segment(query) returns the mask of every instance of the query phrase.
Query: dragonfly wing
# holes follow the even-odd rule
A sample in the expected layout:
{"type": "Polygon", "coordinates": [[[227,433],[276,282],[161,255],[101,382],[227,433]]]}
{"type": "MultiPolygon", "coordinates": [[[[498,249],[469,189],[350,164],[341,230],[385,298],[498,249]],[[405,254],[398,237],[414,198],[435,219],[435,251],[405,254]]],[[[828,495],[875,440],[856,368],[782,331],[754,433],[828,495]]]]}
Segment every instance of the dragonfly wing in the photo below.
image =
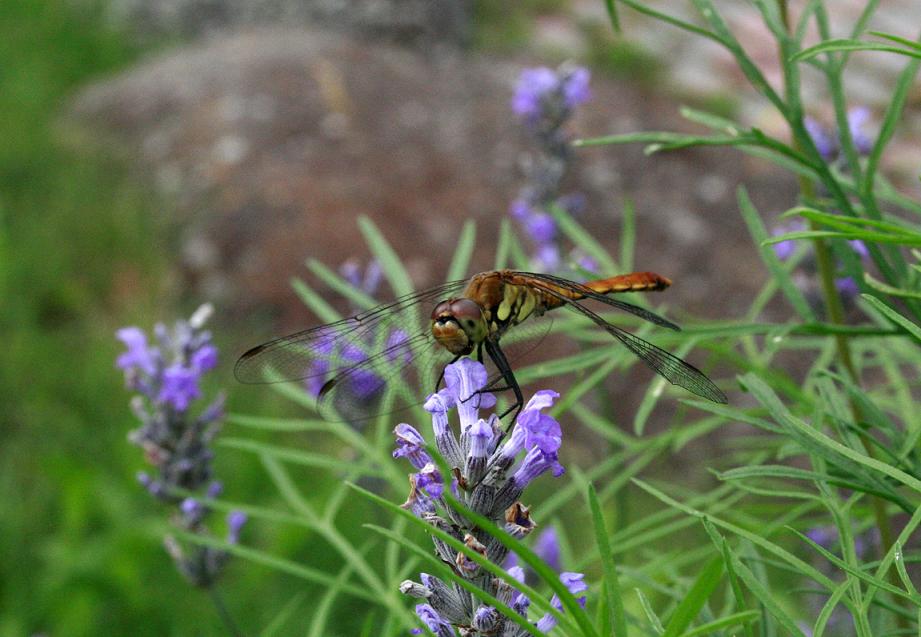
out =
{"type": "MultiPolygon", "coordinates": [[[[642,339],[613,325],[591,310],[548,286],[540,286],[543,291],[564,302],[565,306],[587,317],[621,342],[635,355],[657,373],[673,384],[680,386],[697,395],[716,403],[725,404],[729,402],[724,393],[702,372],[685,361],[642,339]]],[[[573,284],[563,279],[558,279],[564,283],[573,284]]],[[[552,285],[559,285],[555,279],[552,285]]],[[[544,278],[543,274],[538,278],[544,278]]]]}
{"type": "MultiPolygon", "coordinates": [[[[654,324],[679,332],[681,328],[672,322],[649,310],[621,300],[597,292],[586,286],[573,281],[551,275],[541,273],[515,272],[514,274],[526,276],[556,287],[566,289],[581,295],[589,299],[597,301],[639,317],[654,324]]],[[[565,299],[565,295],[554,295],[573,303],[573,299],[565,299]]]]}
{"type": "Polygon", "coordinates": [[[299,380],[303,380],[318,388],[329,379],[343,373],[386,348],[404,341],[409,342],[401,347],[409,349],[404,354],[411,355],[413,349],[422,350],[430,346],[423,337],[428,323],[428,315],[434,303],[464,286],[466,281],[456,281],[419,292],[415,292],[352,317],[278,338],[253,348],[242,355],[235,365],[234,374],[240,382],[254,384],[299,380]]]}
{"type": "Polygon", "coordinates": [[[317,395],[318,410],[326,420],[335,421],[342,420],[359,421],[375,415],[392,413],[423,402],[428,395],[435,391],[436,382],[444,367],[451,359],[450,353],[435,342],[430,333],[426,331],[407,338],[399,337],[377,353],[353,364],[341,366],[340,370],[328,375],[328,379],[317,389],[316,384],[311,388],[317,395]]]}

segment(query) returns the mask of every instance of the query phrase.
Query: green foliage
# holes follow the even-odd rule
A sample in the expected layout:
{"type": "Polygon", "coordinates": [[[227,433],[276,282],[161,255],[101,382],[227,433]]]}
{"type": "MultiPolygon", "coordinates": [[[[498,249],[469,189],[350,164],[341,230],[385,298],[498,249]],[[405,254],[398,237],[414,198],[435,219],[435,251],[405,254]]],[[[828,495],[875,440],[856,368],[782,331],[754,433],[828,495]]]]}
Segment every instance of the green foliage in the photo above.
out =
{"type": "MultiPolygon", "coordinates": [[[[638,0],[609,0],[604,5],[618,32],[628,11],[713,42],[734,58],[746,79],[788,126],[789,136],[776,137],[720,112],[681,111],[702,133],[644,132],[581,140],[578,147],[641,142],[651,154],[704,146],[712,152],[742,152],[782,167],[801,183],[801,195],[786,214],[808,223],[807,229],[775,237],[743,187],[737,204],[768,277],[742,317],[687,325],[681,333],[660,334],[621,316],[610,318],[683,357],[697,347],[711,355],[704,368],[732,395],[728,406],[691,399],[657,379],[644,388],[631,387],[639,405],[625,416],[607,379],[630,371],[636,359],[583,319],[563,316],[550,331],[568,336],[581,350],[515,368],[519,380],[553,387],[563,376],[573,379],[552,412],[584,448],[568,465],[568,478],[528,490],[542,523],[561,532],[565,569],[585,571],[590,584],[585,611],[529,546],[483,519],[474,520],[517,554],[536,576],[520,585],[499,567],[397,505],[407,492],[406,469],[391,458],[391,431],[398,420],[421,426],[430,419],[422,409],[377,417],[359,427],[320,420],[313,400],[292,384],[270,385],[289,416],[233,415],[220,445],[218,469],[233,476],[217,511],[244,510],[253,521],[240,546],[189,536],[186,540],[221,546],[236,556],[222,592],[245,633],[401,636],[419,623],[396,586],[424,570],[465,588],[471,585],[431,553],[433,535],[530,596],[533,616],[551,611],[563,635],[877,635],[917,633],[921,598],[914,584],[921,555],[915,535],[921,520],[921,423],[917,418],[921,363],[921,204],[900,193],[879,171],[921,66],[918,42],[865,30],[878,2],[869,2],[846,38],[831,37],[826,5],[815,0],[788,26],[783,2],[753,1],[782,54],[782,89],[772,86],[711,0],[693,0],[694,21],[659,11],[638,0]],[[845,73],[850,54],[861,49],[905,59],[871,151],[862,158],[848,130],[845,73]],[[824,160],[805,127],[801,70],[806,64],[823,77],[841,136],[841,155],[833,165],[824,160]],[[800,290],[793,271],[811,249],[822,285],[820,301],[800,290]],[[833,282],[839,268],[861,287],[848,312],[833,282]],[[792,260],[779,260],[771,246],[790,239],[802,245],[792,260]],[[790,310],[785,322],[764,322],[767,306],[790,310]],[[864,241],[870,261],[854,257],[846,242],[864,241]],[[813,539],[817,527],[834,532],[831,544],[813,539]],[[861,548],[872,529],[879,535],[879,547],[861,548]],[[814,30],[824,41],[806,47],[805,34],[814,30]],[[547,603],[551,594],[560,596],[562,613],[547,603]]],[[[5,298],[0,323],[6,338],[0,368],[3,429],[0,534],[0,635],[61,634],[218,634],[222,628],[206,594],[188,590],[159,546],[165,525],[156,506],[128,478],[140,465],[123,440],[130,422],[113,361],[115,327],[167,316],[159,286],[168,229],[156,221],[147,195],[119,170],[117,160],[63,145],[54,122],[62,103],[80,82],[123,65],[138,53],[121,34],[100,27],[100,13],[66,3],[17,0],[0,5],[0,85],[0,290],[5,298]]],[[[557,2],[533,2],[506,13],[504,4],[479,2],[481,44],[511,48],[526,40],[534,14],[559,8],[557,2]]],[[[565,237],[611,273],[633,269],[636,222],[628,204],[616,256],[562,210],[551,211],[565,237]]],[[[364,218],[358,227],[396,294],[412,291],[410,276],[382,230],[364,218]]],[[[600,69],[628,72],[647,62],[643,48],[615,45],[598,35],[590,56],[600,69]]],[[[319,281],[360,309],[378,301],[353,288],[327,265],[312,260],[307,267],[319,281]]],[[[494,266],[522,266],[528,259],[509,223],[501,224],[494,266]]],[[[444,280],[469,274],[477,227],[466,224],[444,280]]],[[[299,279],[292,285],[307,307],[325,322],[341,317],[320,292],[299,279]]],[[[510,618],[515,613],[497,600],[487,600],[510,618]]],[[[522,629],[538,635],[530,620],[517,619],[522,629]]]]}

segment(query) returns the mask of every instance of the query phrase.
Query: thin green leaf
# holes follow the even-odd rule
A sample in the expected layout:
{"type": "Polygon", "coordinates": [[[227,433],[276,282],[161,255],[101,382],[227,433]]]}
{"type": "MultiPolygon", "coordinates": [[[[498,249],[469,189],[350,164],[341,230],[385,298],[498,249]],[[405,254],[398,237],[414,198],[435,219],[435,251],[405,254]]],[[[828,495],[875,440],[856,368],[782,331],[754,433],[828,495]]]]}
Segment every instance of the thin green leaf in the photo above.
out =
{"type": "Polygon", "coordinates": [[[613,626],[613,634],[619,637],[628,637],[627,625],[617,572],[600,504],[594,486],[589,483],[587,492],[587,496],[591,512],[596,542],[604,576],[605,605],[608,613],[608,625],[613,626]]]}
{"type": "Polygon", "coordinates": [[[921,481],[914,477],[900,470],[854,450],[829,437],[795,417],[784,407],[772,390],[754,374],[748,373],[741,377],[740,381],[763,406],[767,408],[773,417],[780,423],[820,446],[829,450],[862,466],[883,474],[907,486],[916,492],[921,493],[921,481]]]}
{"type": "Polygon", "coordinates": [[[725,628],[732,626],[746,624],[756,621],[760,618],[761,613],[754,610],[748,610],[731,614],[716,620],[707,623],[683,633],[681,637],[696,637],[704,635],[713,635],[725,628]]]}
{"type": "Polygon", "coordinates": [[[260,632],[260,637],[273,637],[279,634],[282,629],[291,618],[302,603],[307,595],[306,593],[302,592],[293,596],[268,624],[260,632]]]}
{"type": "Polygon", "coordinates": [[[597,240],[572,218],[570,214],[559,206],[551,205],[550,211],[562,232],[572,241],[574,245],[596,260],[603,272],[612,273],[617,272],[617,267],[607,250],[597,240]]]}
{"type": "Polygon", "coordinates": [[[616,5],[616,0],[604,0],[607,13],[612,26],[613,31],[616,33],[621,33],[621,28],[616,5]]]}
{"type": "Polygon", "coordinates": [[[801,51],[790,58],[790,62],[798,62],[813,58],[824,53],[850,52],[857,51],[876,51],[896,53],[921,59],[921,51],[883,44],[842,38],[825,41],[801,51]]]}
{"type": "Polygon", "coordinates": [[[890,307],[877,297],[867,294],[863,294],[860,296],[891,321],[904,329],[918,340],[921,341],[921,327],[911,321],[890,307]]]}
{"type": "Polygon", "coordinates": [[[641,607],[654,633],[661,636],[664,632],[664,628],[660,620],[653,609],[648,599],[641,589],[635,588],[634,590],[637,595],[641,607]]]}
{"type": "Polygon", "coordinates": [[[870,287],[882,293],[892,296],[903,298],[921,299],[921,291],[917,290],[909,290],[892,286],[885,283],[874,277],[868,272],[864,272],[863,277],[866,284],[870,287]]]}
{"type": "Polygon", "coordinates": [[[414,289],[411,279],[402,262],[392,247],[375,224],[367,216],[359,216],[358,225],[361,232],[372,253],[380,264],[382,271],[389,282],[396,296],[400,297],[411,293],[414,289]]]}
{"type": "Polygon", "coordinates": [[[312,258],[307,260],[307,267],[312,272],[335,293],[347,299],[354,305],[363,309],[369,309],[379,304],[379,301],[354,286],[338,274],[330,269],[324,264],[312,258]]]}
{"type": "Polygon", "coordinates": [[[452,281],[461,279],[468,275],[468,270],[476,239],[476,223],[472,220],[467,220],[464,225],[458,238],[457,245],[449,267],[447,273],[446,281],[452,281]]]}
{"type": "Polygon", "coordinates": [[[339,320],[343,317],[333,307],[307,284],[299,279],[295,278],[291,280],[291,285],[298,297],[305,306],[318,317],[321,322],[328,323],[334,322],[339,320]]]}
{"type": "Polygon", "coordinates": [[[712,594],[722,577],[723,569],[723,564],[721,556],[714,556],[700,571],[692,586],[683,597],[673,613],[666,627],[663,637],[677,637],[683,633],[697,616],[712,594]]]}

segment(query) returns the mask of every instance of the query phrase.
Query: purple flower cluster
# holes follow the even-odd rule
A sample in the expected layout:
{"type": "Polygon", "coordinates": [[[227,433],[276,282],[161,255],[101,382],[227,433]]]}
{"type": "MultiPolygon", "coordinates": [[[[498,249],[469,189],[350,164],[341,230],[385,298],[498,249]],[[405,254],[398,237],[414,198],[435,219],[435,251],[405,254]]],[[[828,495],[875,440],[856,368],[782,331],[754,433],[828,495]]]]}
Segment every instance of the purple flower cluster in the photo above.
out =
{"type": "MultiPolygon", "coordinates": [[[[839,131],[830,129],[812,117],[806,116],[803,122],[807,132],[815,145],[822,158],[827,162],[833,162],[841,158],[841,135],[839,131]]],[[[865,156],[869,154],[872,148],[874,141],[866,130],[871,118],[871,113],[869,109],[861,106],[849,109],[847,115],[848,131],[858,154],[865,156]]]]}
{"type": "MultiPolygon", "coordinates": [[[[424,407],[432,416],[435,447],[452,471],[449,486],[425,447],[425,440],[416,428],[402,422],[395,428],[396,442],[394,457],[405,458],[417,471],[410,475],[411,490],[404,507],[497,565],[508,557],[508,548],[470,522],[464,514],[447,505],[444,498],[446,488],[469,509],[488,518],[516,538],[523,538],[536,527],[529,508],[519,501],[526,486],[546,471],[557,477],[565,472],[557,456],[562,440],[561,426],[545,412],[560,395],[552,390],[538,391],[521,411],[509,436],[504,440],[497,415],[481,418],[479,410],[493,408],[496,401],[492,394],[480,391],[488,384],[488,373],[482,364],[465,358],[445,368],[445,388],[429,397],[424,407]],[[453,408],[458,412],[459,435],[450,427],[448,415],[453,408]]],[[[437,635],[454,635],[452,626],[462,627],[470,637],[481,635],[517,637],[528,633],[491,606],[485,605],[465,590],[423,572],[418,583],[407,579],[400,587],[405,594],[426,600],[415,608],[422,622],[437,635]]],[[[505,581],[490,574],[468,557],[438,538],[433,538],[437,555],[459,575],[526,617],[530,600],[505,581]]],[[[580,573],[561,573],[560,579],[574,595],[587,589],[580,573]]],[[[540,630],[549,631],[557,621],[549,613],[535,623],[540,630]]],[[[524,582],[524,570],[516,565],[506,569],[516,580],[524,582]]],[[[554,597],[550,604],[561,610],[560,601],[554,597]]]]}
{"type": "MultiPolygon", "coordinates": [[[[801,271],[793,278],[797,285],[808,297],[814,290],[814,272],[815,266],[814,259],[810,253],[801,265],[801,271]]],[[[855,298],[859,291],[859,286],[852,276],[842,275],[835,278],[835,287],[843,298],[850,299],[855,298]]],[[[784,240],[772,245],[776,255],[780,260],[785,261],[792,257],[796,249],[796,242],[792,240],[784,240]]],[[[772,232],[772,236],[779,236],[794,232],[799,232],[807,229],[806,224],[800,220],[794,220],[787,224],[776,227],[772,232]]],[[[870,254],[866,246],[861,240],[851,240],[846,243],[852,251],[862,259],[866,259],[870,254]]],[[[816,303],[818,298],[816,293],[816,303]]]]}
{"type": "MultiPolygon", "coordinates": [[[[152,496],[176,506],[174,522],[184,530],[200,534],[208,533],[204,522],[211,510],[209,503],[220,495],[223,484],[213,479],[211,442],[219,431],[223,415],[224,395],[219,395],[195,417],[190,409],[202,395],[200,384],[202,376],[217,366],[218,353],[209,333],[202,328],[212,312],[211,305],[204,305],[195,312],[189,321],[178,321],[172,329],[158,323],[154,330],[156,344],[150,344],[144,331],[136,327],[122,328],[115,333],[127,349],[116,359],[116,366],[123,371],[127,387],[138,393],[131,399],[131,408],[142,425],[129,434],[129,441],[142,448],[155,473],[139,472],[138,480],[152,496]]],[[[180,571],[196,585],[209,586],[222,569],[228,557],[225,551],[208,547],[197,547],[190,556],[174,536],[167,536],[165,545],[180,571]]],[[[227,541],[232,544],[237,542],[247,516],[235,510],[227,518],[227,541]]]]}
{"type": "MultiPolygon", "coordinates": [[[[532,244],[532,268],[539,271],[559,271],[562,261],[558,229],[550,210],[555,206],[572,214],[580,212],[584,207],[584,197],[579,193],[560,195],[560,186],[571,161],[571,152],[564,126],[576,107],[590,99],[590,74],[587,69],[565,65],[556,70],[545,67],[525,69],[519,77],[511,103],[512,109],[521,119],[538,144],[537,152],[526,156],[522,162],[527,181],[509,208],[510,215],[517,221],[532,244]]],[[[576,254],[570,257],[585,269],[594,270],[596,266],[586,256],[576,254]]]]}

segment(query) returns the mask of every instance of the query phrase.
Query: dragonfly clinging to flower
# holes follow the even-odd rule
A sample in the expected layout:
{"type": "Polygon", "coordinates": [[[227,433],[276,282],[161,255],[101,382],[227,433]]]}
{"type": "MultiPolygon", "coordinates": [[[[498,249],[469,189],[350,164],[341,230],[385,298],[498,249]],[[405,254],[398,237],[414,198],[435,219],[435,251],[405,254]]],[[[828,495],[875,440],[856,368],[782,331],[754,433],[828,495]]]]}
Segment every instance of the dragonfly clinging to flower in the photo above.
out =
{"type": "Polygon", "coordinates": [[[567,306],[605,330],[664,379],[712,402],[727,403],[725,395],[704,373],[683,360],[610,323],[582,303],[592,299],[660,326],[678,331],[677,325],[648,310],[607,295],[616,293],[664,290],[671,280],[650,272],[639,272],[579,283],[551,275],[507,270],[482,272],[468,280],[456,281],[405,296],[349,318],[285,336],[256,347],[244,353],[235,366],[235,377],[246,384],[302,379],[317,396],[321,413],[328,417],[340,417],[363,402],[388,400],[389,411],[420,402],[419,385],[430,391],[437,388],[446,365],[466,355],[494,365],[497,370],[486,389],[490,391],[510,390],[516,400],[506,414],[521,409],[524,397],[509,360],[499,342],[508,334],[510,339],[523,321],[533,321],[549,310],[567,306]],[[425,325],[420,310],[435,305],[425,325]]]}

